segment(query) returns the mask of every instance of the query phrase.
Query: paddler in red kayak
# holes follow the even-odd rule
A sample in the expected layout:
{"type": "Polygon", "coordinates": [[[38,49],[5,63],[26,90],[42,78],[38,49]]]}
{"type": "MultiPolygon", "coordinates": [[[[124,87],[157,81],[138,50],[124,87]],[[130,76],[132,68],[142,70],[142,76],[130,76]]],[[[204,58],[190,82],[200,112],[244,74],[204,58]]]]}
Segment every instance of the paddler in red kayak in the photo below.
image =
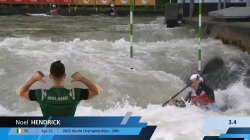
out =
{"type": "Polygon", "coordinates": [[[111,7],[111,11],[110,9],[111,15],[112,16],[116,16],[117,14],[117,10],[114,3],[110,3],[112,4],[110,5],[111,7]]]}
{"type": "Polygon", "coordinates": [[[214,91],[208,86],[203,82],[203,78],[199,75],[197,74],[193,74],[190,78],[190,80],[192,83],[191,87],[192,85],[193,90],[189,92],[184,101],[182,100],[171,99],[168,101],[173,101],[173,104],[178,107],[182,107],[180,108],[186,107],[186,102],[190,102],[196,106],[197,106],[203,109],[208,110],[212,110],[217,112],[219,111],[217,106],[215,102],[215,100],[214,91]]]}
{"type": "Polygon", "coordinates": [[[50,11],[50,15],[57,16],[57,10],[56,5],[51,6],[53,7],[53,10],[50,11]]]}

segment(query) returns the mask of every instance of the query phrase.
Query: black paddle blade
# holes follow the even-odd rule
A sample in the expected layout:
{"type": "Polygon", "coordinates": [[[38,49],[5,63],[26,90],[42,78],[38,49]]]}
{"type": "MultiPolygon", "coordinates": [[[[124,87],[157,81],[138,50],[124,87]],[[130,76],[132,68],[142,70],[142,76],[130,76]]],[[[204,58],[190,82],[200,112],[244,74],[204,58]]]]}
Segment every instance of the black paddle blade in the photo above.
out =
{"type": "Polygon", "coordinates": [[[208,61],[201,74],[203,75],[206,74],[213,72],[217,70],[223,66],[224,64],[224,60],[223,62],[222,58],[218,57],[216,57],[214,58],[209,61],[208,61]]]}

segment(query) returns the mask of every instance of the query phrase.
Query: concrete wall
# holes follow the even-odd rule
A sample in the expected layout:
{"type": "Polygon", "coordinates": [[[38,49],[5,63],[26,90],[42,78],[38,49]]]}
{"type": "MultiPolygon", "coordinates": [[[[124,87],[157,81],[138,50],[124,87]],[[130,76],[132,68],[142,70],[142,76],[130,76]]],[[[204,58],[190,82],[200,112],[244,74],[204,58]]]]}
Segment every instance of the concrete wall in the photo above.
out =
{"type": "MultiPolygon", "coordinates": [[[[208,15],[209,12],[213,11],[218,10],[218,3],[203,3],[202,6],[202,11],[203,15],[208,15]]],[[[185,4],[180,4],[178,5],[182,5],[183,9],[183,17],[189,17],[190,7],[189,3],[183,3],[185,4]]],[[[246,7],[246,3],[227,3],[226,8],[231,7],[246,7]]],[[[192,13],[193,15],[191,16],[198,16],[199,12],[198,14],[199,9],[199,5],[198,3],[194,3],[193,13],[192,13]]],[[[223,7],[223,2],[221,5],[221,10],[223,7]]]]}
{"type": "MultiPolygon", "coordinates": [[[[250,28],[246,28],[238,26],[239,27],[235,27],[226,25],[215,25],[211,30],[211,36],[212,36],[216,39],[221,39],[224,44],[230,44],[236,46],[238,46],[241,50],[245,52],[246,50],[249,54],[250,52],[250,28]]],[[[250,24],[249,22],[248,24],[250,24]]]]}
{"type": "MultiPolygon", "coordinates": [[[[177,3],[166,3],[165,6],[165,19],[164,23],[168,25],[166,26],[170,28],[178,26],[177,14],[180,12],[182,13],[182,17],[193,17],[198,16],[199,7],[198,3],[195,3],[193,7],[193,11],[190,16],[190,4],[188,3],[179,4],[177,3]]],[[[218,10],[218,3],[203,3],[202,6],[202,14],[203,16],[207,16],[209,12],[218,10]]],[[[231,7],[246,7],[246,3],[227,3],[226,8],[231,7]]],[[[223,4],[221,4],[221,8],[223,8],[223,4]]]]}
{"type": "MultiPolygon", "coordinates": [[[[215,22],[203,21],[202,24],[202,32],[203,38],[211,37],[215,39],[220,39],[225,44],[230,44],[238,47],[243,51],[247,51],[250,55],[250,22],[246,22],[240,23],[242,22],[233,23],[219,22],[215,22]]],[[[193,19],[183,19],[183,26],[187,26],[185,27],[196,29],[194,30],[198,31],[198,21],[193,19]]]]}

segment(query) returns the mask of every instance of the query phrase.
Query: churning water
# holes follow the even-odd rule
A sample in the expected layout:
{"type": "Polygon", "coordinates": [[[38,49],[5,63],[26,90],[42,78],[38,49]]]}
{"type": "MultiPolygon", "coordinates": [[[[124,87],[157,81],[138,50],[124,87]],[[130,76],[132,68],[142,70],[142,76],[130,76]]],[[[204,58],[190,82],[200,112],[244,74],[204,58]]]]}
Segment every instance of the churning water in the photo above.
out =
{"type": "MultiPolygon", "coordinates": [[[[235,47],[223,45],[221,41],[212,39],[206,39],[202,40],[202,60],[205,62],[214,56],[219,56],[223,58],[225,65],[222,69],[206,78],[205,79],[209,85],[215,89],[216,99],[218,105],[223,111],[222,113],[206,112],[193,106],[189,106],[183,109],[175,107],[170,104],[164,108],[160,105],[181,89],[186,86],[185,81],[191,74],[197,72],[197,57],[198,41],[197,36],[193,30],[182,28],[167,29],[163,24],[163,18],[135,18],[134,37],[134,59],[129,59],[129,18],[79,17],[55,17],[57,18],[43,17],[3,16],[0,23],[1,27],[0,32],[0,91],[1,96],[0,103],[0,115],[36,116],[42,115],[37,103],[24,100],[17,96],[15,92],[20,85],[26,80],[33,75],[35,71],[39,70],[45,73],[47,84],[37,83],[31,88],[37,88],[41,87],[50,88],[50,82],[48,77],[49,67],[53,61],[60,60],[66,65],[66,87],[86,87],[79,83],[70,83],[70,75],[77,71],[86,77],[95,82],[103,88],[103,93],[99,96],[92,100],[83,102],[78,106],[76,116],[124,115],[129,111],[136,115],[142,115],[142,120],[152,125],[159,125],[152,137],[153,140],[197,140],[201,139],[206,135],[218,135],[227,130],[217,131],[205,131],[201,129],[205,121],[209,116],[218,115],[241,116],[248,116],[250,112],[249,106],[250,102],[248,75],[249,58],[246,54],[241,52],[235,47]],[[130,70],[131,66],[135,70],[130,70]]],[[[190,88],[181,94],[178,98],[185,95],[190,89],[190,88]]]]}

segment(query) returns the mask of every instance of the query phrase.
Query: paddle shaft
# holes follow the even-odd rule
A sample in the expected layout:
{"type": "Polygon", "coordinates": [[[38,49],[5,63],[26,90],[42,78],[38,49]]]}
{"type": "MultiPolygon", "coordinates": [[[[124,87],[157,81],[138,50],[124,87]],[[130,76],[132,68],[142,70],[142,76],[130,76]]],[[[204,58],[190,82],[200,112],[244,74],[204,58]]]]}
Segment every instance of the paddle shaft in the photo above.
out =
{"type": "MultiPolygon", "coordinates": [[[[170,98],[173,99],[181,93],[193,83],[189,83],[189,84],[176,94],[175,95],[170,98]]],[[[163,108],[168,102],[169,104],[169,100],[165,102],[162,106],[163,108]]]]}

